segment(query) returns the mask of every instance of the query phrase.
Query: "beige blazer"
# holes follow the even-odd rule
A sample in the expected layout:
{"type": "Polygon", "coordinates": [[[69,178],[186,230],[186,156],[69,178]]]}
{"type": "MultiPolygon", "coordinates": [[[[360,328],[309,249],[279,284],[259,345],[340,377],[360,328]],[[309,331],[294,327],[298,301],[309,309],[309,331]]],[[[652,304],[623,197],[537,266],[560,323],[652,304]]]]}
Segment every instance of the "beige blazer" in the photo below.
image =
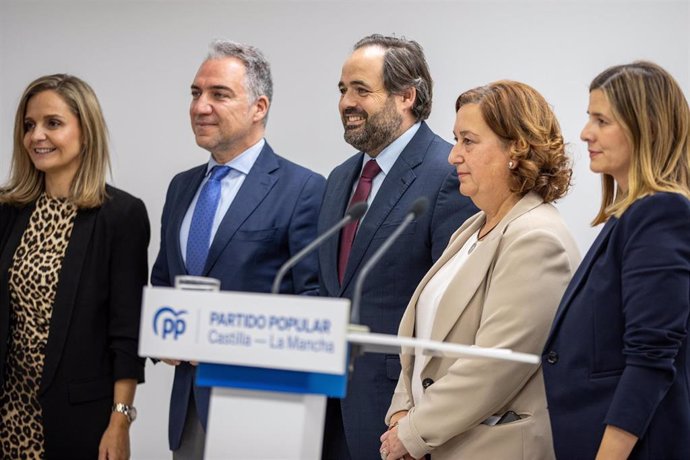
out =
{"type": "MultiPolygon", "coordinates": [[[[559,300],[581,260],[576,244],[557,210],[534,193],[527,193],[477,247],[457,273],[441,298],[432,329],[431,340],[509,349],[541,355],[559,300]]],[[[412,404],[411,379],[415,357],[404,353],[401,357],[402,371],[386,419],[399,410],[409,410],[408,416],[401,420],[398,427],[398,436],[415,459],[431,452],[433,460],[454,459],[554,459],[541,366],[482,358],[419,357],[425,360],[420,379],[433,381],[416,405],[412,404]],[[523,419],[500,425],[490,426],[480,423],[490,416],[504,414],[508,409],[520,414],[523,419]]],[[[424,286],[483,224],[486,216],[481,212],[466,221],[452,237],[443,255],[420,282],[401,320],[399,335],[413,337],[417,301],[424,286]]]]}

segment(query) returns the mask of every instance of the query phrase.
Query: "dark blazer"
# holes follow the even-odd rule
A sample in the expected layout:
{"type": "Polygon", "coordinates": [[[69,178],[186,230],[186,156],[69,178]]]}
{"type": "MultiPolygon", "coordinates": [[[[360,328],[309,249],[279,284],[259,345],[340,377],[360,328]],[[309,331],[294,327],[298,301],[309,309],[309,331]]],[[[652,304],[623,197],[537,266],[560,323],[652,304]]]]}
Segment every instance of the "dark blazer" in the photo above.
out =
{"type": "MultiPolygon", "coordinates": [[[[415,287],[446,247],[453,232],[477,210],[469,199],[460,195],[457,174],[447,160],[451,145],[433,133],[424,122],[405,148],[386,177],[359,228],[353,244],[342,287],[338,280],[337,268],[340,238],[335,237],[326,242],[319,251],[321,296],[351,298],[359,270],[407,214],[412,203],[421,196],[428,197],[430,204],[429,209],[407,228],[371,273],[363,286],[360,320],[374,332],[396,335],[401,318],[415,287]]],[[[324,444],[324,458],[348,458],[357,459],[379,459],[379,437],[385,430],[384,418],[401,370],[398,354],[366,354],[358,359],[350,379],[346,399],[329,401],[324,444]],[[343,429],[347,446],[337,431],[343,429]],[[342,419],[336,406],[339,402],[342,419]]],[[[353,185],[358,179],[364,155],[359,153],[334,169],[328,179],[324,201],[319,218],[319,232],[323,232],[344,216],[353,185]]]]}
{"type": "Polygon", "coordinates": [[[606,425],[614,425],[640,437],[631,455],[631,459],[690,459],[690,377],[690,364],[687,335],[690,311],[690,201],[679,194],[657,193],[634,202],[619,219],[610,218],[590,249],[566,291],[557,312],[542,360],[556,456],[561,460],[595,458],[606,425]]]}
{"type": "MultiPolygon", "coordinates": [[[[315,238],[317,215],[322,200],[325,182],[323,177],[275,154],[270,146],[266,143],[222,221],[212,242],[203,275],[221,280],[221,290],[256,292],[270,292],[274,278],[281,265],[315,238]]],[[[152,270],[151,283],[157,286],[173,286],[176,275],[187,275],[179,243],[180,226],[207,169],[207,163],[176,175],[169,186],[162,215],[160,251],[152,270]]],[[[169,443],[172,451],[179,448],[190,395],[193,387],[197,411],[204,427],[208,415],[209,389],[194,386],[195,368],[186,362],[176,367],[171,399],[169,426],[169,443]]],[[[282,281],[280,292],[295,294],[317,293],[318,286],[316,254],[312,254],[296,265],[282,281]]]]}
{"type": "MultiPolygon", "coordinates": [[[[137,354],[142,289],[148,279],[147,248],[150,236],[149,222],[143,202],[118,189],[107,186],[108,199],[101,207],[78,211],[63,262],[53,307],[42,377],[38,395],[42,409],[46,456],[50,459],[92,459],[97,457],[100,440],[109,422],[113,400],[114,380],[129,378],[144,381],[144,362],[137,354]]],[[[0,331],[0,361],[4,371],[0,373],[0,386],[4,379],[10,315],[8,270],[35,205],[20,208],[0,205],[0,331]]]]}

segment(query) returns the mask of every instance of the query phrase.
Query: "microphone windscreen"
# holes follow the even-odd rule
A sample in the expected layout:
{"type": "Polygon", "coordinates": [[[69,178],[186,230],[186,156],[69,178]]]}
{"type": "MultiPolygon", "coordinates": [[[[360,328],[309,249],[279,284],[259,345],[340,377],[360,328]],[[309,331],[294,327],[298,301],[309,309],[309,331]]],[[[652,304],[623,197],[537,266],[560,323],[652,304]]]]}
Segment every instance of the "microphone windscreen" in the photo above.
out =
{"type": "Polygon", "coordinates": [[[412,213],[416,219],[418,217],[425,212],[428,207],[429,203],[428,199],[425,197],[420,197],[414,201],[410,209],[410,213],[412,213]]]}
{"type": "Polygon", "coordinates": [[[346,213],[346,215],[350,215],[351,219],[355,221],[360,219],[364,215],[368,208],[368,204],[364,201],[353,204],[346,213]]]}

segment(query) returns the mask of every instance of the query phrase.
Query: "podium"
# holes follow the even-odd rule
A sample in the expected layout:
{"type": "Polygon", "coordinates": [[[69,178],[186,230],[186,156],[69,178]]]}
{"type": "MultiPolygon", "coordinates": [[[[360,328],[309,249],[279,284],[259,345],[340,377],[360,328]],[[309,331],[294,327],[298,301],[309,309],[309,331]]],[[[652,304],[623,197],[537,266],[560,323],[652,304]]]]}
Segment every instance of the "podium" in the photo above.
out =
{"type": "Polygon", "coordinates": [[[363,352],[390,353],[420,353],[447,356],[477,356],[539,364],[539,356],[502,349],[491,349],[370,333],[364,327],[349,325],[350,300],[304,296],[192,290],[156,287],[146,287],[144,293],[140,331],[139,355],[147,357],[166,358],[200,362],[197,372],[197,385],[212,387],[205,453],[206,460],[297,460],[320,459],[326,401],[326,397],[344,398],[347,387],[347,365],[351,355],[363,352]]]}

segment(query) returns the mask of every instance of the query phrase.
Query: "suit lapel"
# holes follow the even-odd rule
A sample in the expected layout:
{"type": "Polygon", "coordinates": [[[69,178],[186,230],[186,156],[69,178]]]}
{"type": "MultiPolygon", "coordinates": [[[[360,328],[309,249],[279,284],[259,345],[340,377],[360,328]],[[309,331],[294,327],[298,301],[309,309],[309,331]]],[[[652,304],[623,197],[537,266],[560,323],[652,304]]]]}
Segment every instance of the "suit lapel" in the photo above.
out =
{"type": "Polygon", "coordinates": [[[358,273],[364,255],[371,244],[373,237],[392,211],[411,184],[417,179],[414,169],[423,161],[433,136],[427,125],[422,123],[416,134],[404,149],[384,180],[371,206],[360,225],[352,247],[340,294],[344,292],[356,273],[358,273]]]}
{"type": "MultiPolygon", "coordinates": [[[[28,225],[30,217],[35,208],[35,202],[16,211],[15,217],[2,253],[0,256],[0,272],[5,282],[9,282],[8,271],[13,261],[14,254],[28,225]]],[[[3,287],[8,284],[2,283],[3,287]]]]}
{"type": "MultiPolygon", "coordinates": [[[[443,341],[460,319],[462,314],[483,283],[487,278],[488,271],[495,260],[502,237],[508,226],[512,221],[543,203],[541,197],[534,193],[528,193],[519,201],[477,247],[458,272],[454,275],[453,279],[439,301],[439,305],[434,322],[431,335],[431,340],[443,341]]],[[[456,254],[462,246],[454,246],[456,254]]],[[[466,232],[465,241],[472,234],[466,232]]]]}
{"type": "MultiPolygon", "coordinates": [[[[411,337],[415,336],[416,309],[419,297],[429,281],[462,247],[472,234],[476,233],[484,222],[484,213],[479,213],[466,221],[452,236],[448,246],[437,261],[423,277],[412,296],[407,309],[402,317],[398,333],[400,336],[411,337]]],[[[408,354],[402,354],[401,359],[402,367],[411,366],[413,362],[412,355],[408,354]]],[[[470,293],[474,293],[473,289],[470,293]]]]}
{"type": "Polygon", "coordinates": [[[397,162],[386,177],[371,206],[360,225],[353,243],[345,275],[343,279],[342,291],[345,290],[362,264],[362,258],[371,244],[373,237],[409,186],[417,177],[407,165],[401,165],[397,162]]]}
{"type": "Polygon", "coordinates": [[[46,346],[45,359],[39,392],[39,394],[45,391],[51,383],[58,366],[71,320],[72,311],[75,304],[83,266],[89,250],[95,224],[100,208],[85,210],[80,210],[75,219],[69,243],[61,267],[53,308],[48,338],[46,346]]]}
{"type": "MultiPolygon", "coordinates": [[[[453,276],[453,280],[443,294],[439,302],[439,306],[435,316],[430,339],[437,341],[443,341],[458,321],[464,311],[487,277],[487,273],[495,259],[501,239],[499,233],[492,232],[485,240],[478,244],[476,248],[458,272],[453,276]]],[[[478,231],[481,225],[477,225],[459,239],[461,244],[454,245],[452,255],[454,256],[459,251],[470,236],[478,231]]],[[[482,217],[480,224],[484,221],[482,217]]]]}
{"type": "MultiPolygon", "coordinates": [[[[0,359],[0,363],[5,363],[8,339],[9,339],[10,315],[9,269],[13,261],[14,254],[28,225],[29,220],[32,213],[35,208],[35,202],[20,209],[12,209],[11,227],[8,231],[6,242],[0,241],[3,245],[3,250],[0,256],[0,359]]],[[[0,382],[4,381],[4,375],[0,375],[0,382]]]]}
{"type": "MultiPolygon", "coordinates": [[[[325,196],[321,212],[325,215],[320,231],[322,232],[334,225],[344,216],[349,202],[353,184],[358,179],[362,164],[363,154],[360,154],[348,160],[344,168],[334,171],[334,175],[328,179],[333,185],[332,190],[325,196]]],[[[323,248],[323,260],[328,262],[322,271],[324,278],[321,282],[326,286],[328,293],[341,293],[340,283],[338,277],[338,267],[340,232],[325,241],[323,248]]]]}
{"type": "Polygon", "coordinates": [[[239,228],[261,203],[277,181],[277,177],[273,173],[279,166],[277,159],[270,146],[266,143],[221,222],[210,247],[204,271],[204,275],[208,274],[225,248],[239,228]]]}
{"type": "Polygon", "coordinates": [[[590,271],[593,263],[597,260],[600,253],[604,249],[612,231],[616,226],[618,219],[611,217],[606,223],[592,245],[576,271],[563,296],[556,312],[549,336],[545,345],[545,347],[549,345],[559,324],[568,308],[574,296],[580,289],[588,277],[590,271]]]}
{"type": "Polygon", "coordinates": [[[196,168],[191,175],[191,179],[183,187],[178,198],[179,202],[172,205],[170,220],[168,224],[172,231],[170,234],[174,235],[171,243],[172,256],[169,262],[171,264],[175,264],[173,271],[174,273],[183,274],[187,273],[186,267],[181,250],[179,237],[182,223],[190,205],[207,171],[207,163],[196,168]]]}

